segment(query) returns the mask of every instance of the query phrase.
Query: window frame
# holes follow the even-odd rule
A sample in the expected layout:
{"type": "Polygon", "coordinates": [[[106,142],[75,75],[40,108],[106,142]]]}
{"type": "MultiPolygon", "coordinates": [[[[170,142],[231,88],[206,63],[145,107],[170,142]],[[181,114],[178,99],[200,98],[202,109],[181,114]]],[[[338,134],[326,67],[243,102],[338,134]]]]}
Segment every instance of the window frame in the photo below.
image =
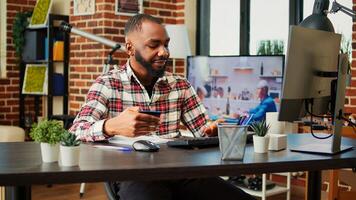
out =
{"type": "Polygon", "coordinates": [[[7,16],[6,18],[7,12],[7,5],[6,1],[0,1],[0,11],[1,9],[0,16],[0,41],[5,41],[0,44],[0,78],[5,78],[6,76],[6,68],[7,64],[6,60],[7,56],[7,48],[6,50],[7,42],[7,20],[6,22],[7,16]]]}
{"type": "MultiPolygon", "coordinates": [[[[210,51],[210,33],[203,30],[210,30],[210,0],[198,0],[197,5],[197,32],[196,39],[197,55],[203,55],[208,56],[210,51]]],[[[240,0],[240,55],[250,55],[249,49],[250,43],[250,0],[240,0]]],[[[289,25],[296,25],[300,23],[303,19],[303,0],[289,0],[289,25]]]]}

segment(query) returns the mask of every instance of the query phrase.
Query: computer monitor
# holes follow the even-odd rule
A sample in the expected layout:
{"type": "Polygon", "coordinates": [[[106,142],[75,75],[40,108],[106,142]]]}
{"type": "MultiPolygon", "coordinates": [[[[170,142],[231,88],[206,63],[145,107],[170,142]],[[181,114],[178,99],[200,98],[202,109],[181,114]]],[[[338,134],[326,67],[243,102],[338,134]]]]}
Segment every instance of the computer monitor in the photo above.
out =
{"type": "Polygon", "coordinates": [[[331,108],[330,104],[331,96],[331,82],[337,78],[336,76],[327,77],[322,75],[322,73],[336,73],[338,68],[338,56],[340,49],[340,45],[341,35],[329,32],[305,28],[298,26],[291,26],[290,31],[287,51],[285,77],[283,85],[281,104],[281,108],[279,118],[280,120],[293,122],[299,120],[306,115],[305,105],[305,101],[312,98],[314,102],[314,114],[328,114],[331,108]]]}
{"type": "MultiPolygon", "coordinates": [[[[187,58],[188,70],[187,77],[205,106],[208,112],[210,119],[214,120],[220,118],[224,118],[228,121],[231,120],[232,122],[242,116],[250,116],[254,109],[260,105],[261,100],[257,93],[258,89],[262,87],[267,88],[268,96],[272,105],[266,110],[272,112],[278,112],[281,93],[283,79],[284,61],[284,55],[280,56],[192,56],[187,58]]],[[[265,118],[265,113],[253,115],[250,122],[260,120],[265,118]]]]}
{"type": "Polygon", "coordinates": [[[304,105],[308,102],[313,102],[313,108],[312,115],[321,114],[333,115],[334,130],[333,141],[332,145],[328,144],[323,145],[316,143],[290,149],[292,150],[312,153],[333,154],[349,149],[349,147],[341,146],[341,131],[342,121],[339,116],[343,114],[344,99],[345,97],[345,81],[347,66],[345,59],[345,55],[339,56],[341,35],[335,33],[311,29],[298,26],[291,26],[289,36],[286,60],[286,68],[284,73],[284,77],[279,118],[280,121],[295,121],[306,115],[306,108],[310,112],[310,105],[304,105]]]}

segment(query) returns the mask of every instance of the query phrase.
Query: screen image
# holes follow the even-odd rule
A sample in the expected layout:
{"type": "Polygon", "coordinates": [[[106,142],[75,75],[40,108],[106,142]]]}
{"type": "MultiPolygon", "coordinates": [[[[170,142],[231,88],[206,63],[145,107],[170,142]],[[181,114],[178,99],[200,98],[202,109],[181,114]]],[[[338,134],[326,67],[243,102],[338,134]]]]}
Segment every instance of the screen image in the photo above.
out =
{"type": "Polygon", "coordinates": [[[187,58],[188,70],[187,77],[203,103],[207,110],[211,120],[215,120],[219,118],[232,119],[236,119],[242,116],[249,116],[254,115],[254,121],[259,121],[265,118],[265,112],[277,112],[279,108],[283,79],[284,60],[284,56],[196,56],[192,56],[187,58]]]}

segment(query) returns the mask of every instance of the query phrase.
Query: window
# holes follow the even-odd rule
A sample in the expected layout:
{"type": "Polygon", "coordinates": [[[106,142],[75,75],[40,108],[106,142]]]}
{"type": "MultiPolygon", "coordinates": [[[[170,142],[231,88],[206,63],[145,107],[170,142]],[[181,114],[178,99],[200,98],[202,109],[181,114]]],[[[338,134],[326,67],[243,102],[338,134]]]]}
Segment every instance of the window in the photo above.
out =
{"type": "Polygon", "coordinates": [[[251,0],[250,9],[251,7],[250,16],[250,54],[255,55],[259,46],[260,42],[266,40],[279,40],[283,41],[284,45],[284,52],[285,52],[288,39],[289,21],[289,1],[283,0],[266,1],[256,0],[251,0]]]}
{"type": "Polygon", "coordinates": [[[211,0],[210,5],[210,38],[210,55],[238,55],[240,46],[239,42],[240,20],[240,1],[232,0],[211,0]]]}
{"type": "MultiPolygon", "coordinates": [[[[350,57],[351,56],[351,52],[352,32],[352,27],[353,23],[352,21],[352,17],[351,17],[340,11],[334,14],[328,14],[328,17],[332,23],[334,27],[335,32],[343,35],[342,42],[341,46],[343,50],[346,50],[347,47],[347,52],[344,53],[350,53],[350,57]]],[[[308,17],[312,13],[314,2],[314,0],[304,0],[303,17],[304,18],[308,17]]],[[[340,4],[348,8],[352,9],[353,5],[353,4],[352,0],[342,0],[344,1],[339,1],[340,4]]],[[[329,10],[330,10],[332,3],[332,1],[330,1],[329,10]]]]}
{"type": "Polygon", "coordinates": [[[6,36],[6,21],[7,17],[6,16],[7,12],[6,7],[6,1],[0,1],[0,41],[2,41],[0,44],[0,78],[4,78],[5,77],[6,67],[6,45],[7,41],[6,36]]]}

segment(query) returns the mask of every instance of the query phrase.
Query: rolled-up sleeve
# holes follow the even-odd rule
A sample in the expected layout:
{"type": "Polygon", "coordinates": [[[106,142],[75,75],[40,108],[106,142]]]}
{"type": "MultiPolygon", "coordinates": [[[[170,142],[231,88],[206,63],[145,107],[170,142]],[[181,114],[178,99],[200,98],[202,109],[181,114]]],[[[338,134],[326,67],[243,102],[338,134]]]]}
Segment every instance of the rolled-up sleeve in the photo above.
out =
{"type": "Polygon", "coordinates": [[[204,135],[204,130],[208,127],[207,120],[208,116],[207,116],[205,107],[204,106],[200,101],[195,91],[189,83],[188,84],[188,89],[185,91],[184,100],[182,111],[183,117],[183,122],[193,134],[197,137],[205,136],[204,135]]]}
{"type": "Polygon", "coordinates": [[[68,130],[74,134],[83,141],[96,141],[105,140],[108,136],[103,133],[103,126],[106,119],[108,115],[108,97],[110,96],[111,90],[105,85],[105,81],[99,77],[91,87],[88,92],[85,104],[82,107],[80,111],[77,115],[74,121],[72,127],[68,130]]]}

